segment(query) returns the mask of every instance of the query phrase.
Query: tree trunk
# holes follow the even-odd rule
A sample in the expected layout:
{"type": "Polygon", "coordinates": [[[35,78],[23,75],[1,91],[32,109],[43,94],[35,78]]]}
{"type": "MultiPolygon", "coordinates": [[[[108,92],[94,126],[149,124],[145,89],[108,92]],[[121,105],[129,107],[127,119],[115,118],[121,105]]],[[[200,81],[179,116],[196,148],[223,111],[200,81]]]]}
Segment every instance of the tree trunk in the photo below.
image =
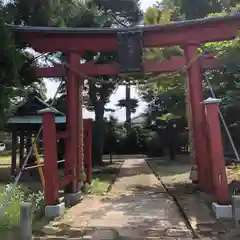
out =
{"type": "Polygon", "coordinates": [[[7,97],[5,93],[4,94],[4,90],[3,90],[1,91],[0,92],[0,130],[3,130],[4,125],[5,109],[5,104],[4,104],[6,101],[6,99],[3,99],[7,97]]]}
{"type": "Polygon", "coordinates": [[[92,152],[93,160],[93,164],[95,165],[102,164],[102,158],[104,142],[105,129],[104,120],[104,103],[103,103],[100,101],[96,103],[95,110],[95,121],[93,135],[93,154],[92,152]]]}
{"type": "MultiPolygon", "coordinates": [[[[129,134],[131,129],[131,114],[129,105],[127,105],[126,110],[126,124],[127,122],[126,126],[127,134],[129,134]]],[[[131,93],[130,84],[128,85],[126,85],[126,98],[128,104],[131,98],[131,93]]]]}

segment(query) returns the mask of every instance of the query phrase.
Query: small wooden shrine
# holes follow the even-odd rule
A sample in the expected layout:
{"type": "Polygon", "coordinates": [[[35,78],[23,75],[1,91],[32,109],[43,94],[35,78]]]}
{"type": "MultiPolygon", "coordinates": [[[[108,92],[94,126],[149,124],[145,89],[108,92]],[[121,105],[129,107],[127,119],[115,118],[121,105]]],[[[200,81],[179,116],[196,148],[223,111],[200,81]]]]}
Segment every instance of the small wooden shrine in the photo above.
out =
{"type": "MultiPolygon", "coordinates": [[[[50,107],[50,105],[38,97],[34,96],[34,97],[30,98],[22,105],[18,106],[14,114],[8,119],[7,124],[7,130],[12,133],[12,146],[11,169],[11,173],[13,174],[17,167],[17,153],[19,149],[19,166],[21,167],[24,161],[25,151],[31,143],[31,137],[37,134],[42,124],[42,116],[38,114],[38,111],[50,107]]],[[[59,130],[64,130],[66,123],[66,118],[64,114],[56,109],[54,109],[56,112],[55,117],[56,125],[59,130]]],[[[41,146],[41,137],[39,143],[41,146]]]]}

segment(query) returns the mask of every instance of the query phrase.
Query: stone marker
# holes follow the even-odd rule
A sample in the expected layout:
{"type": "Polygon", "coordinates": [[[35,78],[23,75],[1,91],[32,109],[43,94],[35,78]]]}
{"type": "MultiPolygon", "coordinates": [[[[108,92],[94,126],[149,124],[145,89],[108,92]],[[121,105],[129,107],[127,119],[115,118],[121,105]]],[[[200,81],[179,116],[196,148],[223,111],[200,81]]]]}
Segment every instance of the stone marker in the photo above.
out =
{"type": "Polygon", "coordinates": [[[20,207],[20,228],[21,240],[31,240],[33,239],[32,234],[32,204],[30,203],[22,203],[20,207]]]}

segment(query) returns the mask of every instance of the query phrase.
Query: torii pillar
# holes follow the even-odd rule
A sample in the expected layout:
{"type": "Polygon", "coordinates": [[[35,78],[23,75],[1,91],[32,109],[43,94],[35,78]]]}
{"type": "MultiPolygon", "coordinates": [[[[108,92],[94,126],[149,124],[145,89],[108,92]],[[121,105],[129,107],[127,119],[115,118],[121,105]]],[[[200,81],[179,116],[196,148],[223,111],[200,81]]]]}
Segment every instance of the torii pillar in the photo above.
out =
{"type": "Polygon", "coordinates": [[[203,102],[205,106],[206,118],[207,125],[208,129],[209,138],[210,154],[210,163],[208,164],[212,166],[212,172],[211,176],[213,184],[213,190],[215,198],[218,204],[223,205],[229,204],[230,200],[229,195],[228,185],[224,158],[223,147],[219,117],[219,104],[221,100],[212,98],[208,98],[203,102]]]}
{"type": "Polygon", "coordinates": [[[211,170],[209,162],[209,156],[208,147],[207,140],[208,142],[206,127],[206,121],[205,116],[204,107],[202,103],[204,99],[203,98],[202,74],[201,69],[201,63],[198,54],[197,50],[200,46],[197,44],[190,44],[184,47],[184,51],[187,62],[190,65],[188,69],[188,75],[187,86],[189,102],[192,124],[193,144],[195,153],[195,157],[198,170],[198,181],[200,186],[203,191],[207,192],[211,192],[212,188],[211,177],[211,170]]]}
{"type": "Polygon", "coordinates": [[[82,88],[84,79],[80,78],[82,77],[75,73],[70,69],[75,69],[79,66],[80,60],[80,55],[77,53],[73,53],[71,52],[67,54],[68,63],[70,67],[67,74],[67,125],[68,137],[66,147],[65,175],[72,175],[72,180],[65,190],[66,192],[70,194],[79,192],[79,182],[82,177],[81,175],[84,170],[83,167],[83,140],[82,105],[82,88]]]}

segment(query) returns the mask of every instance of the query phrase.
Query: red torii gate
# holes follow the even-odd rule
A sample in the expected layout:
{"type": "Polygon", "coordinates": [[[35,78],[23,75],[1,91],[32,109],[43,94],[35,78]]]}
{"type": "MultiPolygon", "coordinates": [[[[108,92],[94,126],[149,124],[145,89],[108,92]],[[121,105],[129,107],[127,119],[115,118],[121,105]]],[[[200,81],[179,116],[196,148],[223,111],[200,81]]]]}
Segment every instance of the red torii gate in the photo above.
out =
{"type": "MultiPolygon", "coordinates": [[[[175,57],[170,66],[164,62],[146,62],[141,64],[142,68],[144,72],[164,69],[164,63],[166,71],[173,71],[186,63],[192,63],[188,70],[188,96],[190,104],[194,141],[195,156],[198,167],[199,184],[203,190],[207,191],[209,186],[213,180],[218,202],[224,204],[229,201],[222,149],[221,138],[219,134],[219,120],[216,118],[217,108],[211,108],[211,104],[206,109],[207,119],[204,111],[201,67],[201,63],[206,66],[213,64],[216,68],[216,62],[205,63],[206,60],[197,59],[197,50],[202,43],[235,39],[240,25],[240,15],[233,16],[212,18],[200,20],[174,23],[166,25],[153,25],[137,28],[115,29],[99,29],[89,28],[83,29],[44,27],[11,26],[13,32],[24,41],[28,43],[38,52],[64,52],[68,57],[68,62],[69,68],[67,72],[61,65],[54,68],[40,69],[36,70],[37,76],[45,77],[62,76],[67,75],[67,130],[63,135],[66,140],[66,167],[65,178],[60,184],[60,186],[69,185],[68,192],[73,193],[78,191],[79,169],[83,162],[83,122],[78,119],[82,119],[82,94],[83,78],[79,79],[75,71],[70,69],[77,69],[87,75],[119,74],[121,71],[121,64],[95,65],[92,63],[80,64],[80,57],[86,51],[104,52],[117,51],[119,46],[118,39],[118,33],[126,34],[131,33],[132,35],[140,33],[141,39],[141,43],[143,47],[156,47],[181,46],[184,50],[185,58],[181,57],[179,58],[175,57]],[[216,158],[220,157],[219,164],[212,166],[212,179],[209,178],[209,167],[210,160],[216,164],[216,158]],[[216,131],[217,141],[213,141],[208,132],[216,131]],[[210,152],[206,150],[208,146],[208,142],[210,142],[210,152]],[[206,123],[211,127],[216,127],[208,130],[206,123]],[[215,111],[214,114],[209,114],[210,111],[215,111]],[[191,60],[196,58],[196,62],[191,60]],[[176,68],[172,64],[176,64],[176,68]]],[[[43,130],[46,186],[45,195],[46,205],[54,205],[58,203],[58,193],[59,185],[57,181],[57,168],[56,139],[57,137],[53,115],[49,110],[43,115],[43,130]]]]}

